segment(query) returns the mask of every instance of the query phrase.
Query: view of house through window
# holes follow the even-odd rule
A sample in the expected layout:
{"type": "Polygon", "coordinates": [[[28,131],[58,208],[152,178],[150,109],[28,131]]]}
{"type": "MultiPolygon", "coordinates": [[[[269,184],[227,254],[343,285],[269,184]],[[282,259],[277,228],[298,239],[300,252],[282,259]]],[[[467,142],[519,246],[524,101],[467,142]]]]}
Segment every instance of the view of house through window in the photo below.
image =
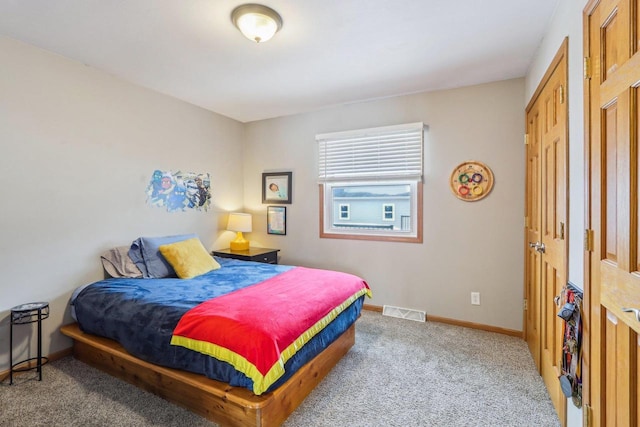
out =
{"type": "Polygon", "coordinates": [[[332,228],[340,229],[403,230],[403,224],[407,232],[411,219],[411,186],[407,184],[364,184],[351,183],[347,184],[330,184],[332,203],[334,207],[332,222],[332,228]],[[402,218],[406,218],[403,222],[402,218]]]}
{"type": "Polygon", "coordinates": [[[320,237],[401,241],[422,243],[422,186],[424,123],[407,124],[317,135],[319,176],[322,206],[320,207],[321,229],[320,237]]]}
{"type": "Polygon", "coordinates": [[[327,182],[322,185],[324,193],[324,225],[325,237],[369,236],[376,240],[391,240],[408,239],[413,242],[418,236],[418,223],[419,219],[418,198],[419,183],[415,181],[401,181],[396,180],[385,182],[327,182]]]}

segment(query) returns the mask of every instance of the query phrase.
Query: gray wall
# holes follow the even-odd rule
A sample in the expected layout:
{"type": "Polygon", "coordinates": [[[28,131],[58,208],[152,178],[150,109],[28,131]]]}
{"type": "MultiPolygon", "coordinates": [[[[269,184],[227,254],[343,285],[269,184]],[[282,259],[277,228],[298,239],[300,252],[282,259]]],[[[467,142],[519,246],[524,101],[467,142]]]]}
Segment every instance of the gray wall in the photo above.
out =
{"type": "Polygon", "coordinates": [[[280,248],[283,262],[345,271],[363,276],[372,287],[374,298],[367,303],[381,306],[385,304],[424,310],[428,314],[517,330],[522,330],[523,275],[524,131],[524,79],[516,79],[459,89],[405,96],[332,108],[312,113],[255,122],[247,124],[244,158],[244,183],[245,207],[254,214],[254,232],[248,235],[253,245],[280,248]],[[424,244],[319,239],[319,215],[316,134],[413,122],[426,122],[424,198],[424,244]],[[261,172],[293,171],[293,203],[287,206],[287,236],[266,235],[266,205],[261,204],[261,172]],[[495,173],[495,188],[489,196],[478,202],[463,202],[454,197],[449,187],[449,177],[454,167],[466,160],[478,160],[486,163],[495,173]],[[469,296],[472,291],[481,292],[481,306],[471,306],[469,296]]]}
{"type": "MultiPolygon", "coordinates": [[[[224,231],[225,212],[241,208],[243,204],[241,163],[243,126],[237,122],[185,103],[122,81],[107,74],[19,42],[0,37],[0,169],[4,181],[0,189],[2,208],[0,223],[0,371],[7,369],[9,341],[8,320],[10,308],[21,303],[46,300],[51,303],[51,317],[43,322],[44,354],[70,347],[71,342],[56,331],[60,326],[71,321],[68,309],[69,296],[75,287],[102,278],[99,254],[112,246],[128,244],[140,235],[152,236],[188,232],[196,232],[208,247],[223,246],[233,235],[224,231]],[[210,173],[214,207],[208,212],[171,213],[146,203],[145,189],[154,169],[210,173]]],[[[29,347],[35,355],[34,341],[28,339],[30,327],[20,326],[14,348],[16,357],[23,359],[29,347]]]]}

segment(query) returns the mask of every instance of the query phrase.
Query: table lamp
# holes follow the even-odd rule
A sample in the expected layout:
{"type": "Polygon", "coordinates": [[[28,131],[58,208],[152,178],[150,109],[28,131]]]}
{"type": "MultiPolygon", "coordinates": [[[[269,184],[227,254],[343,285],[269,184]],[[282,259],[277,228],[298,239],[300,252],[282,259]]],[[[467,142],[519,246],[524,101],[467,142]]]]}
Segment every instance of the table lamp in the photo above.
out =
{"type": "Polygon", "coordinates": [[[249,241],[244,238],[242,232],[252,232],[252,219],[251,214],[243,213],[229,213],[227,230],[233,231],[237,231],[236,239],[230,242],[230,249],[235,251],[249,250],[249,241]]]}

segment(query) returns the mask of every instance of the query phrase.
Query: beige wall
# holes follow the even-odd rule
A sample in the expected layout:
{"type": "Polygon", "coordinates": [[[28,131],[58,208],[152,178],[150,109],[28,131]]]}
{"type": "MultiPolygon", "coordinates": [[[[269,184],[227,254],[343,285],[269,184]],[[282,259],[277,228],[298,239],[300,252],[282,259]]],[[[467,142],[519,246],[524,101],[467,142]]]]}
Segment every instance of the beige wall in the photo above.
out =
{"type": "Polygon", "coordinates": [[[524,79],[516,79],[460,89],[418,94],[332,108],[312,113],[256,122],[247,124],[244,158],[244,191],[246,208],[254,213],[254,232],[249,235],[253,245],[281,248],[281,262],[346,271],[363,276],[372,287],[374,297],[369,303],[381,306],[385,304],[424,310],[428,314],[517,330],[522,330],[523,272],[523,246],[522,239],[524,191],[523,109],[524,97],[524,79]],[[413,122],[427,123],[425,150],[424,221],[424,244],[418,244],[320,239],[317,232],[319,219],[315,134],[321,133],[413,122]],[[293,203],[287,206],[287,236],[266,235],[266,205],[261,204],[261,172],[293,170],[293,203]],[[449,186],[449,176],[454,167],[465,160],[479,160],[492,167],[496,182],[493,192],[481,201],[472,203],[460,201],[452,195],[449,186]],[[481,292],[481,306],[472,306],[469,300],[471,291],[481,292]]]}
{"type": "MultiPolygon", "coordinates": [[[[107,74],[19,42],[0,37],[0,169],[4,180],[0,190],[2,205],[0,228],[0,371],[7,369],[9,341],[8,318],[10,308],[21,303],[44,300],[51,302],[51,317],[43,323],[44,354],[70,347],[70,342],[56,331],[60,325],[71,321],[68,311],[69,296],[75,287],[102,277],[99,253],[113,246],[127,244],[140,235],[153,236],[196,231],[207,247],[220,246],[215,240],[228,241],[230,237],[219,224],[225,221],[224,211],[240,209],[243,203],[241,166],[243,126],[238,122],[125,82],[107,74]],[[210,173],[214,208],[207,212],[170,213],[146,203],[145,188],[154,169],[210,173]]],[[[30,327],[17,328],[16,357],[23,358],[30,345],[34,355],[33,341],[27,340],[30,327]]]]}

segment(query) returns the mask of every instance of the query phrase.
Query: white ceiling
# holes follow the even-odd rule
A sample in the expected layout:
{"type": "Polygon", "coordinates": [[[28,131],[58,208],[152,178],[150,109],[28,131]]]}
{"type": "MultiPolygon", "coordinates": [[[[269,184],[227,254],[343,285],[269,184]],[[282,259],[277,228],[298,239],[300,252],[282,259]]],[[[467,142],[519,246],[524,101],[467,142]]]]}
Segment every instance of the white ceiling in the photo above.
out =
{"type": "Polygon", "coordinates": [[[271,41],[257,45],[243,37],[231,23],[230,12],[244,0],[0,0],[0,34],[26,42],[105,71],[137,84],[175,97],[229,117],[245,122],[315,110],[335,105],[403,94],[464,86],[524,76],[559,0],[258,0],[278,11],[283,19],[283,28],[271,41]]]}

